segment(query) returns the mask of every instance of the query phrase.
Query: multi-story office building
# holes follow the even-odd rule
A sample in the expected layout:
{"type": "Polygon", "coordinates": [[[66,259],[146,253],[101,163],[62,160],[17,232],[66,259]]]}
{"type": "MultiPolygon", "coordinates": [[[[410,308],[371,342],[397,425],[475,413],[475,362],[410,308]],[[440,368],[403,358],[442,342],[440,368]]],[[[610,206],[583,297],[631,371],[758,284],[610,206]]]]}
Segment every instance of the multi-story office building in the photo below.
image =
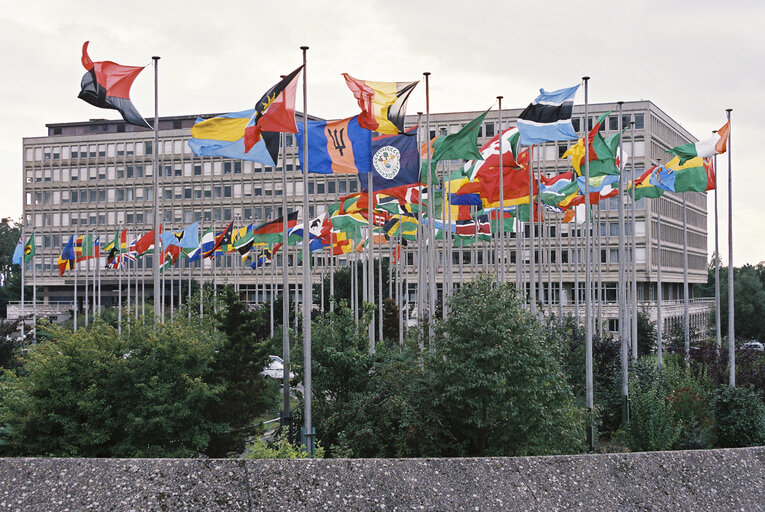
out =
{"type": "MultiPolygon", "coordinates": [[[[310,217],[318,215],[341,196],[359,191],[358,179],[348,175],[309,175],[308,191],[304,191],[293,135],[286,134],[285,156],[276,167],[216,157],[194,157],[187,144],[196,115],[160,118],[159,147],[153,148],[153,132],[115,121],[96,119],[85,122],[47,124],[48,136],[24,138],[24,231],[34,232],[37,245],[36,278],[41,301],[72,301],[73,272],[60,278],[56,261],[70,234],[91,233],[100,236],[102,245],[112,239],[118,230],[127,227],[130,239],[152,229],[153,173],[160,172],[160,216],[165,229],[178,229],[195,221],[219,230],[231,220],[240,225],[281,217],[283,194],[287,195],[290,210],[301,208],[304,192],[310,194],[310,217]],[[158,151],[159,169],[153,169],[154,151],[158,151]],[[287,189],[282,187],[282,171],[287,174],[287,189]]],[[[636,203],[635,252],[638,299],[646,303],[656,299],[657,268],[661,264],[664,299],[670,304],[683,297],[683,197],[667,192],[661,199],[642,199],[636,203]],[[663,245],[661,256],[656,248],[659,221],[663,245]]],[[[538,244],[535,261],[542,257],[543,303],[550,304],[561,302],[572,312],[576,287],[583,298],[584,270],[581,260],[583,226],[561,225],[553,214],[536,231],[538,244]]],[[[625,152],[634,155],[625,168],[637,176],[650,166],[670,160],[666,149],[696,139],[649,100],[623,104],[623,125],[628,128],[623,138],[625,152]]],[[[605,302],[615,302],[618,277],[618,198],[605,199],[593,214],[593,228],[598,242],[594,255],[600,266],[605,302]]],[[[263,297],[263,280],[271,281],[267,270],[254,270],[240,264],[237,255],[228,255],[199,266],[198,262],[189,269],[195,279],[216,280],[221,283],[237,281],[243,294],[252,301],[263,297]]],[[[686,193],[689,282],[707,281],[706,194],[686,193]]],[[[476,271],[491,270],[495,259],[488,245],[453,249],[452,281],[469,280],[476,271]]],[[[544,144],[534,148],[533,165],[548,176],[571,168],[568,162],[559,158],[574,141],[544,144]]],[[[430,136],[452,133],[481,112],[431,113],[430,136]]],[[[619,126],[615,103],[590,105],[589,127],[601,113],[614,110],[602,127],[605,136],[615,133],[619,126]]],[[[516,282],[517,263],[515,234],[509,234],[506,255],[506,280],[516,282]]],[[[110,270],[101,270],[103,303],[108,303],[116,297],[116,274],[110,270]]],[[[479,145],[489,140],[499,130],[497,111],[491,111],[481,127],[479,145]]],[[[137,274],[150,287],[151,255],[138,264],[137,274]]],[[[327,271],[326,252],[315,260],[314,281],[327,271]]],[[[407,253],[406,272],[411,278],[418,273],[412,248],[407,253]]],[[[503,126],[512,126],[521,109],[503,110],[503,126]]],[[[583,106],[574,108],[573,125],[578,130],[583,127],[583,106]]],[[[527,244],[521,262],[522,274],[527,275],[530,256],[527,244]]],[[[437,282],[443,282],[445,266],[441,256],[437,282]]],[[[696,309],[694,318],[701,324],[705,309],[696,309]]],[[[184,260],[175,276],[188,273],[184,260]]],[[[410,296],[416,294],[416,278],[409,285],[410,296]]],[[[460,162],[443,163],[443,169],[457,167],[460,162]]],[[[289,281],[299,283],[299,277],[293,269],[289,281]]],[[[417,122],[417,116],[407,116],[409,126],[417,122]]],[[[631,199],[626,198],[626,212],[631,212],[631,199]]],[[[343,266],[345,257],[335,263],[343,266]]],[[[528,285],[528,278],[517,279],[528,285]]]]}

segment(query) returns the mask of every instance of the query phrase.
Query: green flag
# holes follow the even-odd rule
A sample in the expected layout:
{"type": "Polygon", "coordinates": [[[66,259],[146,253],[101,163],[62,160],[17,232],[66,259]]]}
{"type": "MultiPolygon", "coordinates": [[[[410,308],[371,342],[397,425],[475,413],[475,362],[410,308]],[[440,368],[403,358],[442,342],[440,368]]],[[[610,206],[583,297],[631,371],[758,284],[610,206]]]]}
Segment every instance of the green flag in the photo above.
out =
{"type": "Polygon", "coordinates": [[[24,247],[24,254],[23,259],[24,263],[30,261],[35,255],[35,245],[34,234],[32,234],[24,247]]]}
{"type": "Polygon", "coordinates": [[[432,161],[437,161],[450,159],[481,160],[483,159],[477,144],[479,128],[489,111],[489,109],[468,123],[456,133],[438,138],[433,144],[433,152],[432,161]]]}

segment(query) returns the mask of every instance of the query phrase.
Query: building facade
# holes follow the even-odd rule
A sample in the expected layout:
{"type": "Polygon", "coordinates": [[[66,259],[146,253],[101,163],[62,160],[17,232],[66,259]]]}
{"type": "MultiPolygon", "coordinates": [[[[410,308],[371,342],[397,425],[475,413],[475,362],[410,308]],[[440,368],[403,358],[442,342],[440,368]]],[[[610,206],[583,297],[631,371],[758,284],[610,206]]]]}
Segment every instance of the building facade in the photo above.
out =
{"type": "MultiPolygon", "coordinates": [[[[160,118],[159,147],[153,147],[153,132],[117,121],[95,119],[85,122],[47,124],[47,136],[24,138],[24,229],[27,236],[34,231],[37,248],[34,272],[40,300],[49,303],[73,301],[73,272],[60,277],[56,261],[69,235],[92,234],[100,237],[102,247],[124,228],[130,240],[152,229],[153,173],[159,172],[160,219],[165,229],[176,230],[195,221],[219,231],[233,219],[235,226],[261,222],[282,216],[282,200],[286,193],[289,211],[300,210],[305,192],[309,195],[311,219],[340,197],[360,190],[356,176],[309,174],[308,191],[304,190],[293,134],[286,134],[283,156],[275,167],[216,157],[194,157],[187,144],[196,115],[160,118]],[[153,169],[154,151],[158,151],[159,169],[153,169]],[[283,172],[287,177],[286,191],[282,184],[283,172]]],[[[707,282],[707,198],[705,193],[667,194],[658,199],[641,199],[635,203],[635,257],[638,300],[646,304],[656,300],[657,268],[662,267],[663,298],[669,306],[683,298],[683,213],[687,216],[689,283],[707,282]],[[662,252],[658,253],[658,224],[661,223],[662,252]]],[[[552,309],[559,304],[572,313],[584,295],[582,225],[560,223],[560,215],[551,213],[535,229],[537,244],[534,261],[542,263],[540,302],[552,309]]],[[[669,148],[696,139],[649,100],[623,103],[624,150],[628,155],[625,172],[629,178],[640,176],[646,168],[670,160],[669,148]]],[[[184,259],[165,279],[215,280],[219,284],[237,282],[242,294],[251,301],[262,300],[269,284],[282,282],[274,277],[274,266],[253,270],[241,264],[236,254],[189,266],[184,259]]],[[[606,199],[593,211],[594,257],[599,264],[604,308],[614,310],[618,278],[618,197],[606,199]]],[[[451,283],[470,280],[475,273],[495,269],[497,252],[491,243],[452,249],[451,283]]],[[[530,255],[528,245],[520,246],[515,233],[509,233],[505,255],[506,279],[528,287],[530,255]]],[[[543,144],[533,149],[532,166],[548,176],[571,169],[568,161],[560,158],[573,141],[543,144]]],[[[578,132],[604,112],[613,111],[602,127],[606,137],[619,129],[616,103],[591,105],[587,122],[581,104],[574,108],[573,123],[578,132]]],[[[431,113],[429,137],[455,132],[481,112],[431,113]]],[[[98,270],[103,304],[116,302],[118,278],[114,270],[98,270]]],[[[404,273],[408,278],[410,304],[414,303],[418,270],[412,246],[405,253],[404,273]]],[[[135,282],[151,288],[151,255],[131,270],[135,282]]],[[[480,146],[499,131],[496,109],[485,118],[479,137],[480,146]]],[[[325,251],[315,259],[313,274],[315,282],[328,272],[329,259],[325,251]]],[[[437,281],[442,284],[447,276],[446,258],[441,245],[437,281]]],[[[512,126],[522,109],[503,110],[503,127],[512,126]]],[[[95,274],[97,264],[91,260],[89,270],[81,264],[79,279],[95,274]]],[[[277,269],[285,258],[293,264],[294,248],[277,256],[277,269]]],[[[300,282],[298,265],[289,265],[291,283],[300,282]]],[[[440,164],[439,173],[462,165],[457,161],[440,164]]],[[[625,197],[625,211],[630,219],[632,200],[625,197]]],[[[333,265],[347,265],[348,256],[334,259],[333,265]]],[[[708,305],[696,312],[701,325],[708,305]]],[[[418,116],[408,115],[407,125],[417,124],[418,116]]],[[[381,248],[383,258],[390,257],[390,246],[381,248]]],[[[425,119],[422,115],[420,133],[425,135],[425,119]]],[[[618,315],[609,313],[603,316],[611,320],[618,315]]]]}

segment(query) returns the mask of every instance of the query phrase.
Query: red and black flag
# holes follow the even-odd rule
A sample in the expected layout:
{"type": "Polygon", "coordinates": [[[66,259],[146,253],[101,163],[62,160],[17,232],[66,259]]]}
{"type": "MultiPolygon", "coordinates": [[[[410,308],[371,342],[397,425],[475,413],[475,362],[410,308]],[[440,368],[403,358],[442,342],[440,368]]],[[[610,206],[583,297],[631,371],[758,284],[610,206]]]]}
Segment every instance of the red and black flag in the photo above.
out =
{"type": "Polygon", "coordinates": [[[211,250],[203,250],[202,258],[212,258],[217,250],[224,245],[230,245],[232,240],[232,231],[233,219],[224,230],[224,231],[215,237],[215,242],[211,250]]]}
{"type": "Polygon", "coordinates": [[[297,77],[304,66],[300,66],[267,91],[256,104],[253,114],[245,128],[244,143],[245,152],[249,152],[256,143],[260,140],[262,132],[276,132],[297,133],[298,129],[295,120],[295,103],[296,97],[297,77]]]}
{"type": "Polygon", "coordinates": [[[136,77],[145,67],[123,66],[110,61],[93,62],[87,52],[89,42],[85,41],[82,48],[82,63],[87,71],[84,75],[81,82],[81,92],[77,96],[95,107],[118,110],[126,122],[134,125],[152,129],[151,125],[141,116],[134,106],[129,95],[132,84],[136,77]]]}

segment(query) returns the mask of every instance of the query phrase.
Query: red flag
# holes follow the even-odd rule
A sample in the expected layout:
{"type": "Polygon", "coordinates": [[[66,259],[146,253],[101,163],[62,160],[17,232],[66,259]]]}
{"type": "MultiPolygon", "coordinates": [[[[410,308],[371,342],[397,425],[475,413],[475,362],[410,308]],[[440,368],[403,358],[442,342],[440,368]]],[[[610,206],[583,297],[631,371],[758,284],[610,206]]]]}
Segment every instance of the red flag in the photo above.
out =
{"type": "Polygon", "coordinates": [[[297,126],[295,122],[295,103],[297,83],[297,78],[303,67],[300,66],[267,91],[256,104],[252,117],[246,126],[244,138],[245,152],[249,152],[261,138],[261,133],[266,131],[277,132],[297,133],[297,126]]]}

